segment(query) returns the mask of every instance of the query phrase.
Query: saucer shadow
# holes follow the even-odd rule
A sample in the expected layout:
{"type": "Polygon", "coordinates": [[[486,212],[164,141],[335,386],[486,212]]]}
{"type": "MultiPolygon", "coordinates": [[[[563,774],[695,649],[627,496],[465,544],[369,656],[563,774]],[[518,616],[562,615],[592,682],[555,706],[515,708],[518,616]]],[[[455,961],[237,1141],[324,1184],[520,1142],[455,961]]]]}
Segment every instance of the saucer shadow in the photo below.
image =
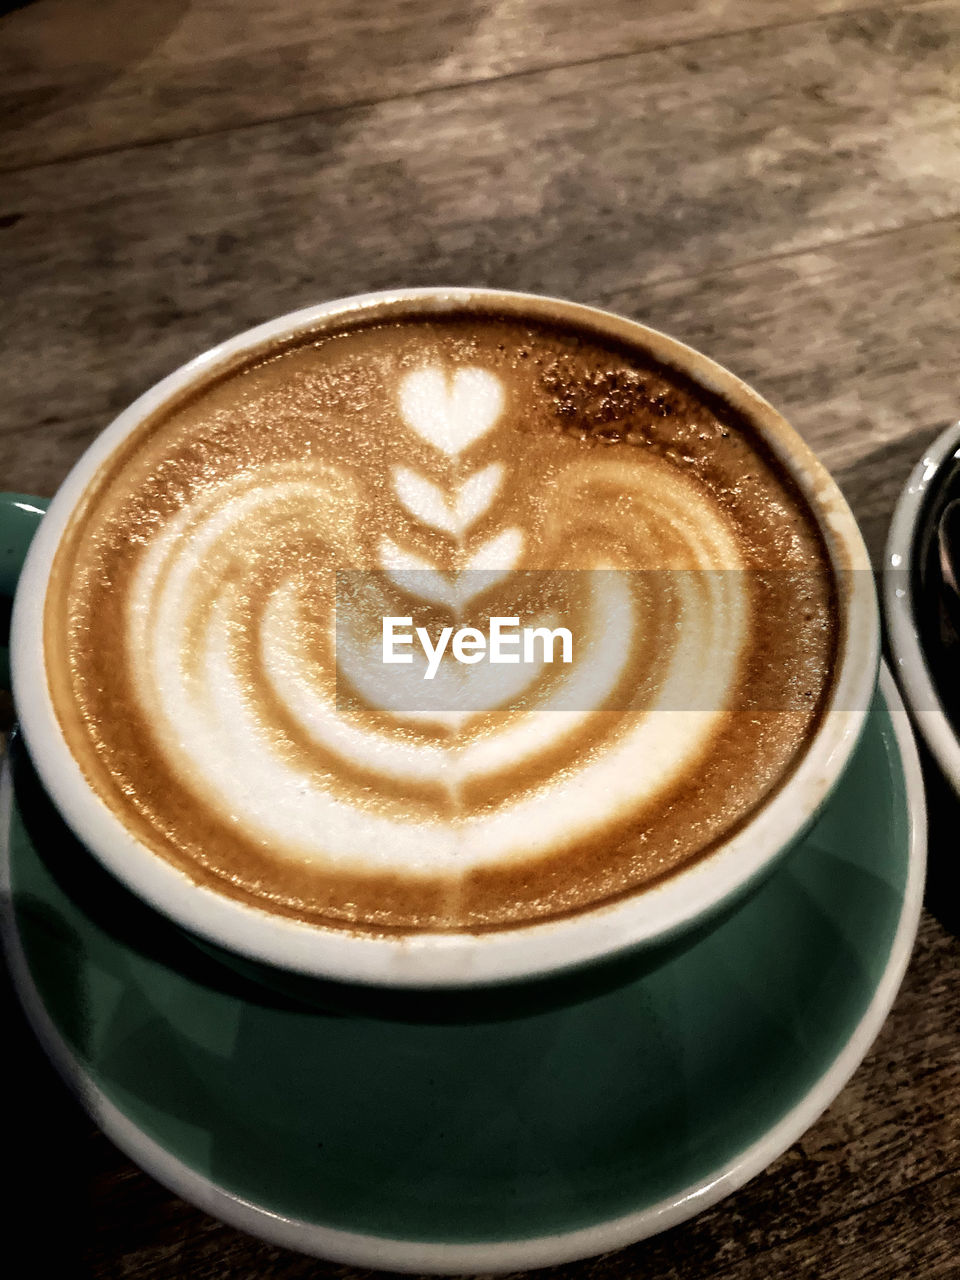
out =
{"type": "Polygon", "coordinates": [[[96,1223],[97,1172],[90,1161],[92,1123],[57,1075],[28,1024],[5,965],[0,962],[0,1024],[3,1028],[3,1062],[7,1102],[4,1126],[4,1162],[11,1175],[4,1190],[4,1215],[10,1225],[35,1222],[40,1204],[45,1221],[56,1226],[43,1234],[42,1257],[46,1274],[83,1279],[94,1274],[86,1260],[93,1251],[96,1223]]]}

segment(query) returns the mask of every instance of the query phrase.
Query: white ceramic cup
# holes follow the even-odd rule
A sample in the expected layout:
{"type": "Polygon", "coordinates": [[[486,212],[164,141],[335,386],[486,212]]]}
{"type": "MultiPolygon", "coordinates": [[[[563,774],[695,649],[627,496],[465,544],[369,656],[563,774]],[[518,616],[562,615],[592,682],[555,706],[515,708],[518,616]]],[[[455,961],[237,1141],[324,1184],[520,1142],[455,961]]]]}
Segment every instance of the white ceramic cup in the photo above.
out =
{"type": "Polygon", "coordinates": [[[68,824],[105,867],[148,903],[191,932],[250,960],[309,976],[393,987],[474,986],[544,976],[637,948],[662,943],[705,922],[759,881],[810,825],[841,776],[860,736],[874,692],[879,660],[879,623],[869,559],[853,515],[831,477],[796,433],[770,405],[732,373],[677,341],[625,318],[555,299],[490,290],[414,289],[354,297],[298,311],[249,330],[194,359],[149,390],[115,420],[82,456],[53,500],[30,549],[16,593],[11,634],[11,664],[15,705],[27,747],[43,784],[68,824]],[[393,937],[356,934],[276,916],[200,885],[138,842],[90,787],[66,744],[52,703],[45,670],[42,620],[47,584],[57,548],[74,511],[102,466],[144,419],[185,388],[246,351],[361,314],[372,318],[413,311],[440,313],[468,304],[494,308],[501,313],[580,324],[647,352],[717,394],[746,415],[803,492],[819,522],[839,582],[840,645],[826,708],[798,766],[754,816],[705,858],[656,885],[619,900],[560,919],[484,933],[422,933],[393,937]]]}

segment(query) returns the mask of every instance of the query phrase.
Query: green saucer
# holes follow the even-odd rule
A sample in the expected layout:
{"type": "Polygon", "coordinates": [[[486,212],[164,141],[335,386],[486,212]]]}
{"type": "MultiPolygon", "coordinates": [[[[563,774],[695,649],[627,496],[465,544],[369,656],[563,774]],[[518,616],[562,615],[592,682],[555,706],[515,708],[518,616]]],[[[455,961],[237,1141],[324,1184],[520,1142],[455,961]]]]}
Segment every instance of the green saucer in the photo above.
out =
{"type": "Polygon", "coordinates": [[[924,867],[924,806],[916,749],[887,672],[850,772],[808,838],[752,899],[705,940],[626,984],[525,1017],[427,1021],[320,1011],[244,981],[129,895],[70,837],[41,793],[23,752],[14,750],[0,809],[9,958],[26,1011],[52,1059],[108,1136],[161,1182],[224,1220],[281,1245],[356,1265],[432,1271],[490,1271],[544,1265],[612,1249],[672,1225],[720,1199],[769,1164],[817,1118],[863,1058],[889,1010],[909,957],[919,917],[924,867]]]}

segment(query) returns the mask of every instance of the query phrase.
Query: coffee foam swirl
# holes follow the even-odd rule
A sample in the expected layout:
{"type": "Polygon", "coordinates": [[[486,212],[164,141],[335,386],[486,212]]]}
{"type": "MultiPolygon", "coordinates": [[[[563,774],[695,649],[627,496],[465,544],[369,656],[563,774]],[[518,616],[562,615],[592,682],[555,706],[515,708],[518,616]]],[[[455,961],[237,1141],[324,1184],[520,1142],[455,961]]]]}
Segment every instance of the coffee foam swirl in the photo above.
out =
{"type": "Polygon", "coordinates": [[[813,520],[742,423],[637,356],[558,331],[473,315],[337,331],[252,359],[146,423],[99,478],[60,551],[47,597],[45,643],[52,691],[71,750],[100,795],[142,842],[196,879],[265,909],[334,926],[397,930],[499,927],[574,910],[650,883],[707,851],[783,778],[816,720],[834,646],[829,575],[813,520]],[[524,625],[571,629],[573,662],[465,667],[446,657],[429,683],[419,648],[408,666],[383,666],[380,623],[383,616],[408,616],[431,631],[519,614],[524,625]],[[792,587],[757,587],[756,566],[818,567],[803,607],[813,622],[794,646],[792,587]],[[813,692],[786,712],[765,713],[764,661],[775,634],[778,682],[813,692]]]}
{"type": "MultiPolygon", "coordinates": [[[[333,567],[350,557],[361,505],[351,476],[338,468],[304,462],[278,464],[217,486],[180,511],[152,541],[130,586],[128,626],[129,651],[142,655],[135,686],[145,714],[179,777],[230,822],[281,854],[322,864],[408,873],[449,873],[547,852],[641,808],[697,761],[729,700],[749,624],[749,602],[739,573],[679,577],[667,628],[652,633],[628,578],[597,562],[578,619],[576,661],[556,679],[538,682],[537,671],[521,667],[495,672],[488,705],[467,714],[355,715],[339,707],[335,692],[338,658],[369,701],[397,676],[374,652],[337,655],[333,567]],[[643,646],[659,651],[664,674],[650,709],[614,723],[590,753],[578,753],[579,733],[604,707],[643,646]],[[477,783],[519,771],[541,783],[479,810],[462,801],[477,783]],[[430,818],[390,800],[409,782],[438,796],[430,818]],[[711,711],[676,711],[693,673],[711,711]],[[517,679],[528,686],[522,713],[490,718],[506,693],[517,695],[517,679]],[[403,722],[432,720],[448,730],[442,738],[399,732],[403,722]],[[317,747],[323,767],[286,749],[291,732],[317,747]],[[538,759],[555,761],[558,750],[570,753],[568,768],[537,770],[538,759]],[[346,782],[359,772],[367,780],[361,789],[346,782]]],[[[455,535],[453,572],[383,538],[379,564],[409,610],[425,601],[463,608],[520,566],[524,535],[509,523],[477,548],[467,548],[462,535],[490,509],[505,486],[502,463],[467,472],[447,498],[439,487],[408,467],[393,471],[394,495],[420,527],[455,535]]],[[[643,520],[619,529],[617,507],[605,516],[610,554],[640,545],[648,562],[662,563],[664,553],[685,568],[742,569],[737,541],[713,502],[662,464],[649,463],[627,478],[616,464],[601,461],[572,466],[560,479],[559,494],[616,485],[627,513],[642,502],[643,520]]],[[[505,391],[493,374],[469,367],[448,381],[441,369],[425,367],[402,380],[398,397],[405,426],[447,457],[456,457],[497,427],[505,391]]],[[[538,533],[545,548],[570,535],[562,496],[538,533]]],[[[442,673],[450,682],[473,674],[448,661],[442,673]]]]}

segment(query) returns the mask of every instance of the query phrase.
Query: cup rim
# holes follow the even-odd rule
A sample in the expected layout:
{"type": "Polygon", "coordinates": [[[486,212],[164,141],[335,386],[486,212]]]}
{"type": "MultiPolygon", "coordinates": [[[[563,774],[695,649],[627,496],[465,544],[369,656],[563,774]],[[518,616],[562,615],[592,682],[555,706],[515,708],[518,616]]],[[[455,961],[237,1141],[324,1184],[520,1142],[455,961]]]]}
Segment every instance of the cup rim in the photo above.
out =
{"type": "Polygon", "coordinates": [[[466,986],[540,977],[673,937],[718,910],[761,877],[810,824],[842,774],[864,727],[876,682],[879,660],[879,621],[868,556],[858,526],[836,483],[799,435],[767,401],[729,370],[667,335],[614,313],[551,297],[492,289],[416,288],[357,295],[287,313],[212,347],[163,378],[119,414],[78,460],[53,499],[28,553],[14,602],[10,646],[13,693],[23,736],[41,780],[71,829],[112,873],[143,899],[188,930],[255,961],[309,975],[357,983],[409,987],[466,986]],[[643,349],[721,397],[747,417],[802,491],[820,525],[835,572],[849,584],[832,687],[820,722],[797,765],[758,812],[707,856],[651,887],[570,916],[487,932],[372,935],[290,919],[215,892],[139,843],[88,784],[63,735],[47,684],[43,638],[43,615],[49,574],[60,539],[92,478],[121,443],[146,418],[192,382],[245,353],[350,316],[455,310],[471,305],[534,318],[571,321],[643,349]]]}
{"type": "Polygon", "coordinates": [[[891,521],[884,551],[882,586],[883,610],[889,636],[892,666],[912,716],[937,763],[954,790],[960,795],[960,742],[946,714],[925,654],[916,613],[912,579],[917,553],[917,539],[928,493],[941,482],[945,465],[950,457],[960,453],[960,421],[943,430],[917,460],[899,496],[891,521]]]}

